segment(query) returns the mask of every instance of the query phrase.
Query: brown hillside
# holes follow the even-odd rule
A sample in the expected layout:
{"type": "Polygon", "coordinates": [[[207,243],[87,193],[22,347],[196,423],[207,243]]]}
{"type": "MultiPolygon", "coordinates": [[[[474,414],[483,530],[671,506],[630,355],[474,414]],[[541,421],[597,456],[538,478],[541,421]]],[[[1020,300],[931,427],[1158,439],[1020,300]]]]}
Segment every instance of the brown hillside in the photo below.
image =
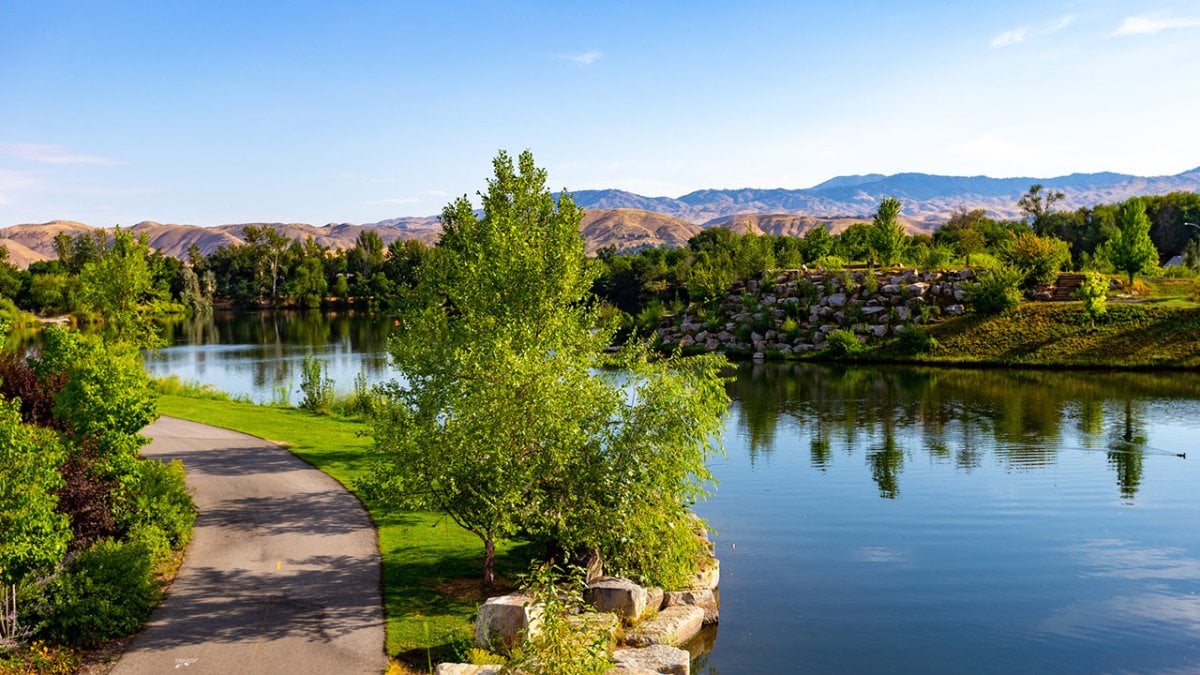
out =
{"type": "MultiPolygon", "coordinates": [[[[719,227],[731,230],[739,234],[748,233],[800,237],[815,227],[823,227],[835,234],[842,232],[854,223],[866,222],[870,219],[856,218],[824,218],[784,213],[762,214],[752,214],[748,213],[718,218],[705,223],[703,227],[719,227]]],[[[910,234],[927,233],[932,230],[931,224],[902,216],[899,220],[910,234]]]]}
{"type": "Polygon", "coordinates": [[[619,250],[630,250],[658,246],[683,246],[694,235],[702,230],[699,226],[670,216],[637,209],[586,210],[580,229],[586,243],[587,252],[592,255],[599,249],[612,246],[619,250]]]}
{"type": "Polygon", "coordinates": [[[14,240],[6,238],[0,238],[0,247],[4,247],[8,252],[8,261],[20,269],[26,269],[31,263],[48,259],[48,257],[14,240]]]}
{"type": "Polygon", "coordinates": [[[52,221],[47,223],[35,224],[19,224],[0,230],[0,236],[16,242],[48,259],[56,258],[53,247],[53,240],[58,233],[65,233],[72,237],[80,234],[92,232],[96,229],[82,223],[71,221],[52,221]]]}

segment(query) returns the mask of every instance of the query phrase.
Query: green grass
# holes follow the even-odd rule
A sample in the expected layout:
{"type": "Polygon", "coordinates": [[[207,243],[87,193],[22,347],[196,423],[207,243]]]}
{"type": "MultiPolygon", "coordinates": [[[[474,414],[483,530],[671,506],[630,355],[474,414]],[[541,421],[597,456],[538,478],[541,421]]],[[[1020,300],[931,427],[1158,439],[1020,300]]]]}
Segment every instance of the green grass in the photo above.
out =
{"type": "MultiPolygon", "coordinates": [[[[928,331],[941,345],[931,352],[906,359],[924,362],[990,365],[1136,368],[1194,368],[1200,366],[1200,308],[1183,308],[1130,304],[1110,304],[1107,313],[1092,326],[1081,303],[1026,303],[999,315],[968,315],[931,326],[928,331]]],[[[883,359],[901,357],[886,347],[872,353],[871,357],[883,359]]]]}
{"type": "MultiPolygon", "coordinates": [[[[479,583],[482,572],[483,545],[478,538],[439,514],[397,511],[368,500],[363,501],[377,527],[382,563],[384,601],[387,618],[387,653],[409,663],[424,665],[429,654],[435,662],[452,658],[471,641],[475,610],[483,598],[479,583]]],[[[281,443],[296,455],[323,471],[357,494],[354,480],[368,470],[370,439],[359,435],[365,426],[357,420],[315,415],[302,410],[256,405],[244,402],[196,399],[163,394],[159,407],[163,414],[227,428],[281,443]]],[[[531,554],[528,548],[508,541],[497,544],[497,574],[510,577],[527,570],[531,554]]]]}

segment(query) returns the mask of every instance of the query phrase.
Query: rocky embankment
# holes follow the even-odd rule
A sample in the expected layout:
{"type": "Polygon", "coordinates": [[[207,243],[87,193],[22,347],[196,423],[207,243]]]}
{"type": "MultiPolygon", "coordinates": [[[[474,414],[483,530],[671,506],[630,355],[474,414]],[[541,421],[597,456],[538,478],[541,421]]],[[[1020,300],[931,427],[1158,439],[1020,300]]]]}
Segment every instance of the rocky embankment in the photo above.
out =
{"type": "Polygon", "coordinates": [[[782,271],[767,280],[738,281],[716,307],[695,307],[681,316],[666,317],[657,337],[667,350],[676,346],[692,351],[714,351],[757,358],[779,358],[819,351],[827,346],[829,333],[841,329],[851,331],[864,343],[888,338],[905,326],[927,324],[967,313],[966,298],[977,273],[970,269],[951,271],[885,270],[835,272],[798,270],[782,271]]]}

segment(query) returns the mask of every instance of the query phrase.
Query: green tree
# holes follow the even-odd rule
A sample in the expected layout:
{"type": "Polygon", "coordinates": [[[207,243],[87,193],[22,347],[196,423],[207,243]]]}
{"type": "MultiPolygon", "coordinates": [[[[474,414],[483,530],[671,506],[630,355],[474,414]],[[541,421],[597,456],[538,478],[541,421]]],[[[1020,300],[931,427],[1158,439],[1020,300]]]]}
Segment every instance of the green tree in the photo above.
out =
{"type": "Polygon", "coordinates": [[[1098,272],[1087,272],[1084,281],[1076,292],[1076,296],[1083,300],[1085,309],[1094,328],[1097,317],[1098,318],[1106,313],[1106,303],[1109,284],[1108,278],[1098,272]]]}
{"type": "Polygon", "coordinates": [[[0,646],[17,638],[22,633],[18,620],[16,585],[31,572],[57,564],[66,553],[70,533],[67,517],[55,511],[58,501],[56,493],[63,483],[57,467],[63,458],[61,447],[51,434],[23,424],[19,406],[16,401],[0,401],[0,594],[0,646]]]}
{"type": "Polygon", "coordinates": [[[144,346],[155,343],[155,329],[147,319],[150,311],[149,303],[157,296],[149,261],[150,251],[145,235],[138,237],[118,227],[114,232],[111,244],[98,258],[84,265],[79,276],[81,304],[101,317],[106,327],[117,340],[127,340],[144,346]]]}
{"type": "Polygon", "coordinates": [[[802,238],[802,247],[804,262],[811,263],[818,261],[831,253],[834,245],[834,238],[824,226],[818,226],[807,231],[802,238]]]}
{"type": "Polygon", "coordinates": [[[266,281],[263,287],[269,287],[271,301],[275,300],[281,279],[286,271],[291,239],[280,233],[270,225],[246,226],[243,233],[247,244],[254,252],[259,265],[259,276],[266,281]]]}
{"type": "Polygon", "coordinates": [[[1144,273],[1150,270],[1157,260],[1157,251],[1150,237],[1150,222],[1146,215],[1144,203],[1139,199],[1133,198],[1120,205],[1117,217],[1118,229],[1101,249],[1104,256],[1116,270],[1127,274],[1129,282],[1132,286],[1135,274],[1144,273]]]}
{"type": "Polygon", "coordinates": [[[899,261],[908,242],[907,235],[898,220],[901,209],[901,202],[893,197],[887,197],[881,201],[875,213],[868,234],[868,248],[873,262],[877,262],[885,266],[890,266],[899,261]]]}
{"type": "Polygon", "coordinates": [[[1028,232],[1017,235],[1001,252],[1001,259],[1022,271],[1023,277],[1022,287],[1029,288],[1041,284],[1050,284],[1057,278],[1057,274],[1071,259],[1069,247],[1066,242],[1054,237],[1041,236],[1028,232]]]}
{"type": "Polygon", "coordinates": [[[1018,206],[1031,220],[1031,225],[1036,233],[1043,235],[1047,234],[1046,227],[1047,218],[1052,212],[1053,205],[1065,198],[1065,194],[1061,191],[1045,189],[1041,184],[1032,184],[1028,192],[1019,198],[1018,206]]]}
{"type": "MultiPolygon", "coordinates": [[[[495,540],[520,531],[555,542],[568,552],[584,546],[604,549],[610,542],[626,495],[656,493],[642,522],[681,523],[688,501],[708,476],[704,464],[727,401],[715,368],[700,369],[701,376],[665,379],[647,372],[644,384],[672,390],[674,416],[629,402],[625,390],[596,371],[612,331],[598,326],[588,295],[596,272],[587,263],[579,230],[582,211],[565,192],[556,201],[545,186],[546,176],[526,150],[516,163],[503,151],[495,160],[480,218],[465,196],[444,209],[442,239],[421,265],[415,291],[421,300],[402,307],[391,347],[393,362],[405,379],[382,388],[387,401],[371,425],[379,460],[365,486],[403,505],[441,510],[484,543],[484,584],[493,584],[495,540]],[[672,470],[686,461],[686,477],[672,470]],[[696,443],[691,453],[682,452],[688,440],[696,443]],[[685,381],[686,391],[673,385],[685,381]]],[[[651,553],[664,550],[663,537],[634,536],[635,545],[651,553]]]]}

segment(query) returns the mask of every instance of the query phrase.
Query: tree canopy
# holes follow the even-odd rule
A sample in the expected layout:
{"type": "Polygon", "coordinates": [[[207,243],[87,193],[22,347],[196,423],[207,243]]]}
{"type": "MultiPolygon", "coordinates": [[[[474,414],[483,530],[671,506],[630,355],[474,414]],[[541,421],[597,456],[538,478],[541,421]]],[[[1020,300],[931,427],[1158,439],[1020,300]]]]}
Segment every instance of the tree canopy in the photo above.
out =
{"type": "Polygon", "coordinates": [[[589,294],[596,274],[586,260],[579,228],[582,211],[565,191],[556,201],[546,187],[546,175],[527,150],[515,162],[503,151],[497,157],[479,218],[466,196],[456,200],[443,211],[444,232],[438,246],[420,261],[415,302],[401,311],[391,345],[393,363],[404,379],[383,388],[389,403],[372,424],[379,461],[368,484],[379,496],[403,505],[444,511],[484,543],[484,584],[493,583],[494,540],[520,532],[542,539],[569,554],[582,549],[599,549],[611,562],[652,578],[677,578],[687,573],[691,543],[656,529],[690,532],[685,512],[709,478],[703,461],[718,448],[714,441],[727,401],[714,359],[649,363],[645,351],[625,355],[626,379],[597,372],[613,330],[600,324],[589,294]],[[639,515],[646,527],[623,540],[614,535],[622,518],[639,515]],[[633,547],[656,558],[648,563],[630,553],[633,547]]]}

